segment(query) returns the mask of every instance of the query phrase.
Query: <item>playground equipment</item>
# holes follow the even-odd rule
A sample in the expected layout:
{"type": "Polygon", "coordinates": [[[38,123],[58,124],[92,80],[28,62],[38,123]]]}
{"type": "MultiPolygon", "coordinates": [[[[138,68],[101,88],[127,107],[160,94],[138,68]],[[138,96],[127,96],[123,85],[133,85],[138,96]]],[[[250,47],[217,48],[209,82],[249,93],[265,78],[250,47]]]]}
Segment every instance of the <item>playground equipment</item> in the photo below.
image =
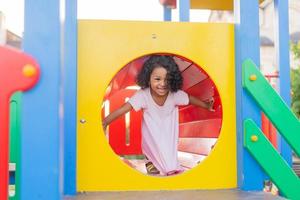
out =
{"type": "MultiPolygon", "coordinates": [[[[296,132],[299,128],[299,123],[288,110],[289,98],[288,13],[288,1],[274,0],[275,7],[277,34],[275,45],[277,49],[280,83],[280,94],[283,100],[263,81],[256,67],[259,63],[259,48],[258,1],[248,0],[225,0],[204,1],[200,5],[194,0],[179,0],[180,21],[189,21],[189,8],[234,9],[236,24],[183,23],[165,22],[141,22],[82,20],[76,19],[77,2],[56,0],[39,2],[30,0],[25,0],[25,21],[24,50],[38,60],[43,75],[36,87],[22,95],[21,130],[21,161],[20,165],[21,177],[19,185],[20,199],[38,200],[43,199],[62,199],[63,195],[75,195],[77,191],[191,189],[214,189],[235,188],[248,191],[261,190],[267,174],[285,196],[292,199],[299,199],[299,180],[289,168],[291,161],[291,150],[281,138],[278,144],[280,156],[258,129],[261,119],[260,108],[267,115],[299,156],[299,136],[296,132]],[[209,156],[198,166],[178,176],[160,178],[147,176],[134,170],[123,163],[110,147],[101,128],[101,103],[107,98],[113,98],[113,93],[107,92],[107,86],[115,80],[120,83],[115,75],[129,64],[153,53],[167,53],[179,58],[184,62],[193,63],[210,78],[220,98],[222,124],[218,140],[209,156]],[[286,114],[285,122],[292,126],[292,130],[286,130],[274,115],[274,110],[256,93],[261,85],[273,98],[275,107],[286,114]],[[278,168],[272,170],[266,161],[270,161],[272,166],[278,164],[278,168]],[[283,184],[291,181],[289,185],[283,184]]],[[[1,102],[1,143],[0,200],[6,200],[8,188],[8,107],[9,98],[13,91],[26,89],[0,82],[1,91],[7,91],[1,102]]],[[[11,51],[1,47],[0,80],[8,80],[2,70],[13,70],[1,61],[4,54],[11,51]]],[[[171,19],[169,4],[175,6],[174,1],[162,1],[165,10],[164,17],[166,21],[171,19]]],[[[36,74],[31,79],[31,87],[40,73],[31,67],[26,74],[36,74]]],[[[24,78],[19,78],[14,83],[18,83],[24,78]]],[[[25,54],[12,54],[16,57],[25,54]]],[[[23,67],[25,63],[17,66],[23,67]]]]}
{"type": "Polygon", "coordinates": [[[0,129],[1,133],[0,138],[1,153],[0,158],[0,172],[1,176],[0,183],[0,189],[1,199],[7,199],[8,193],[8,179],[9,147],[9,112],[10,98],[13,93],[17,91],[25,91],[31,88],[37,81],[39,77],[39,71],[38,66],[34,59],[25,54],[9,48],[0,47],[0,58],[1,56],[0,65],[0,77],[1,93],[0,106],[1,110],[0,119],[0,129]]]}
{"type": "MultiPolygon", "coordinates": [[[[263,111],[273,123],[298,156],[300,155],[300,148],[297,141],[300,139],[300,134],[295,134],[300,128],[300,123],[294,114],[290,110],[289,108],[277,94],[264,77],[260,73],[257,69],[254,63],[249,60],[244,62],[243,71],[243,85],[245,88],[257,102],[263,111]]],[[[300,198],[300,183],[298,177],[271,144],[264,136],[256,125],[252,120],[248,119],[244,121],[245,133],[245,146],[279,188],[284,195],[292,199],[296,199],[300,198]]]]}
{"type": "Polygon", "coordinates": [[[9,160],[10,164],[9,165],[9,173],[10,177],[9,184],[9,192],[12,200],[17,199],[19,199],[19,188],[15,186],[20,184],[20,166],[19,166],[21,162],[20,157],[20,139],[21,141],[20,132],[20,124],[21,100],[21,92],[17,92],[11,97],[10,102],[10,132],[9,145],[10,149],[9,160]]]}
{"type": "MultiPolygon", "coordinates": [[[[191,23],[187,24],[177,23],[104,21],[80,20],[78,26],[78,111],[77,120],[85,123],[78,123],[77,134],[78,143],[77,176],[77,190],[82,191],[146,190],[173,189],[193,189],[201,187],[206,189],[227,188],[236,188],[236,153],[235,144],[236,140],[234,95],[234,78],[233,25],[227,24],[201,24],[191,23]],[[100,107],[107,91],[107,87],[111,88],[112,98],[116,95],[117,99],[122,100],[114,88],[118,86],[117,91],[121,91],[127,84],[131,86],[134,82],[134,75],[143,62],[143,56],[148,56],[153,53],[167,53],[177,57],[177,62],[185,62],[185,65],[180,64],[182,73],[185,78],[183,89],[199,96],[199,94],[210,96],[215,92],[210,90],[216,90],[216,104],[220,104],[218,98],[219,94],[222,102],[222,112],[220,109],[204,123],[212,123],[208,128],[215,126],[219,137],[212,151],[202,164],[178,176],[163,179],[142,174],[123,163],[114,153],[109,146],[99,123],[100,107]],[[202,83],[206,86],[198,94],[192,91],[192,86],[201,87],[202,83]],[[116,80],[126,72],[124,81],[116,80]],[[213,81],[205,84],[205,79],[213,81]],[[97,181],[104,178],[105,182],[97,181]],[[217,33],[223,32],[222,37],[217,33]],[[134,32],[130,30],[143,30],[134,32]],[[218,54],[218,59],[213,58],[218,54]],[[214,123],[218,119],[222,121],[214,123]],[[130,65],[129,69],[124,66],[130,65]],[[119,72],[116,78],[113,77],[119,72]]],[[[215,141],[208,138],[201,138],[200,131],[194,136],[183,136],[185,132],[181,132],[181,137],[179,143],[179,150],[187,152],[208,154],[215,141]]],[[[125,137],[125,117],[110,127],[109,140],[113,147],[128,149],[131,145],[127,146],[121,133],[122,129],[125,137]]],[[[195,124],[194,120],[206,119],[199,114],[193,116],[193,107],[181,108],[181,120],[195,124]]],[[[197,108],[197,111],[204,114],[209,112],[197,108]]],[[[114,148],[116,153],[123,154],[118,149],[114,148]]],[[[117,102],[112,102],[112,107],[117,102]]]]}

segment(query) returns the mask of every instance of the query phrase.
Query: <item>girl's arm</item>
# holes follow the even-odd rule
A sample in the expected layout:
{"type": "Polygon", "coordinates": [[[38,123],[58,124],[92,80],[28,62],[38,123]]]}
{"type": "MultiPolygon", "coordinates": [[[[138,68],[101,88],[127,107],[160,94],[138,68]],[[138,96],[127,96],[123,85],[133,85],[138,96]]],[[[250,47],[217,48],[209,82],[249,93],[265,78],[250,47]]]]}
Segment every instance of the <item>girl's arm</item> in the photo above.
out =
{"type": "Polygon", "coordinates": [[[120,108],[116,110],[111,113],[106,117],[104,119],[102,122],[102,127],[103,125],[104,130],[106,130],[106,128],[109,124],[122,115],[130,111],[133,107],[128,103],[124,103],[126,104],[123,104],[120,108]]]}
{"type": "Polygon", "coordinates": [[[189,104],[190,104],[201,107],[207,109],[211,111],[215,111],[213,109],[214,100],[213,98],[209,99],[210,100],[206,102],[202,101],[199,99],[191,95],[189,95],[189,104]]]}

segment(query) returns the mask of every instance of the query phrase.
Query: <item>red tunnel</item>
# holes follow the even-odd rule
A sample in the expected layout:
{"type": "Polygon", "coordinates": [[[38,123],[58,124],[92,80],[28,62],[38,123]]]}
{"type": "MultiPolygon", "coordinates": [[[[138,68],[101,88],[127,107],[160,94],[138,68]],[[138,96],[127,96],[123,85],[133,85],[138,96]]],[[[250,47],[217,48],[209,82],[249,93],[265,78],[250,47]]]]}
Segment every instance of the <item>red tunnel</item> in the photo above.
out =
{"type": "MultiPolygon", "coordinates": [[[[197,97],[202,100],[206,100],[213,96],[215,100],[214,108],[217,111],[211,112],[201,108],[190,105],[179,107],[180,133],[178,148],[179,152],[186,153],[193,155],[199,155],[206,157],[213,147],[219,135],[222,122],[222,110],[221,101],[216,86],[207,74],[198,66],[194,63],[182,57],[173,55],[175,60],[179,67],[184,79],[183,86],[183,90],[192,95],[197,97]]],[[[132,111],[127,116],[123,116],[112,123],[109,127],[109,143],[117,155],[138,155],[142,154],[141,147],[141,112],[132,111]]],[[[113,79],[107,89],[104,99],[105,105],[109,107],[106,112],[113,111],[124,103],[126,99],[132,96],[138,88],[135,83],[135,78],[141,67],[148,56],[144,56],[132,61],[119,71],[113,79]]],[[[107,114],[103,108],[102,112],[103,116],[107,114]]]]}

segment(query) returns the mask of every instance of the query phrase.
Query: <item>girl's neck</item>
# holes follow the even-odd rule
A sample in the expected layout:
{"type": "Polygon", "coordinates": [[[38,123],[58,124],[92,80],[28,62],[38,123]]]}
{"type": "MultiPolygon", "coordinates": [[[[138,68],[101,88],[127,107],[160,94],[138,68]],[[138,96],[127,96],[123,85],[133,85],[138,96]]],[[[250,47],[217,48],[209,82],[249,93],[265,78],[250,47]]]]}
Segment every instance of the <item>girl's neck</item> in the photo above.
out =
{"type": "Polygon", "coordinates": [[[162,106],[164,105],[167,99],[169,92],[162,96],[161,95],[157,95],[150,87],[150,93],[152,98],[157,105],[162,106]]]}

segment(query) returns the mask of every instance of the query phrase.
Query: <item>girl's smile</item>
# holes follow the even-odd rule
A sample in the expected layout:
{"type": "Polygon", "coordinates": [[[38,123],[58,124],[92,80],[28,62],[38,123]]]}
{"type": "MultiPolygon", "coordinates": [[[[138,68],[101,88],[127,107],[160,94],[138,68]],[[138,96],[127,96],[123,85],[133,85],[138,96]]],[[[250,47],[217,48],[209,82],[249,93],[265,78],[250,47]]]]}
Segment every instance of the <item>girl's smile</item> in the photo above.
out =
{"type": "Polygon", "coordinates": [[[161,67],[155,67],[152,72],[150,76],[150,88],[152,92],[152,94],[158,97],[166,97],[168,94],[169,90],[167,78],[167,71],[165,68],[161,67]]]}

